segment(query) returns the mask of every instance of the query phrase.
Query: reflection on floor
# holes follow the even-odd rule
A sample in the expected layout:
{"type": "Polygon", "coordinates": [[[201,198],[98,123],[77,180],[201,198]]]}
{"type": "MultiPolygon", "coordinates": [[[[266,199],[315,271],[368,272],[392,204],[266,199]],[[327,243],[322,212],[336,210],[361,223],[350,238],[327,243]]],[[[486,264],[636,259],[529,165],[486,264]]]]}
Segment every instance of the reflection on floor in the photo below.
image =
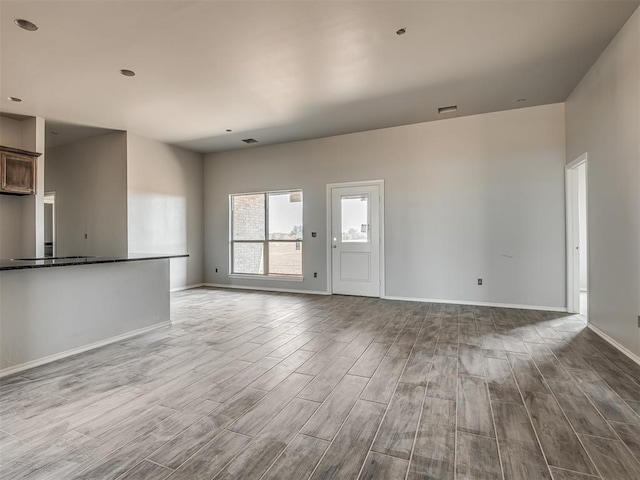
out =
{"type": "Polygon", "coordinates": [[[640,479],[640,367],[585,328],[583,315],[455,305],[414,303],[345,296],[313,296],[205,289],[201,288],[173,294],[174,326],[28,371],[0,381],[0,478],[161,479],[413,479],[640,479]]]}
{"type": "Polygon", "coordinates": [[[587,302],[588,295],[586,291],[581,291],[580,294],[580,314],[586,316],[587,316],[588,312],[588,300],[587,302]]]}

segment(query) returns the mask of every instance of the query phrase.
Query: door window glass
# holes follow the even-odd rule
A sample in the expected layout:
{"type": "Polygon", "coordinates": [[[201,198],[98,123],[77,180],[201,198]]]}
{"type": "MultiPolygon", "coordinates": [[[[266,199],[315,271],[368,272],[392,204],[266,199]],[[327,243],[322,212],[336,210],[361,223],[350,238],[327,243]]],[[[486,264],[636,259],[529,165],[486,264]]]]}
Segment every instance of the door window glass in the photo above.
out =
{"type": "Polygon", "coordinates": [[[369,222],[369,194],[356,195],[341,196],[341,233],[343,243],[368,243],[370,227],[369,222]]]}

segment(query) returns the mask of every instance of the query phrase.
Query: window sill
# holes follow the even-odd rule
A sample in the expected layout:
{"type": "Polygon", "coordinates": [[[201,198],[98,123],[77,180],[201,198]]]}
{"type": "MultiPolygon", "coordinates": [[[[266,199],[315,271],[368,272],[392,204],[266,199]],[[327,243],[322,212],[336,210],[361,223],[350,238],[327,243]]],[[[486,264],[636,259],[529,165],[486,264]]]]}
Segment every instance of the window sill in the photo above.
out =
{"type": "Polygon", "coordinates": [[[284,281],[293,282],[302,282],[304,278],[301,276],[293,276],[271,275],[263,275],[241,274],[228,274],[228,278],[248,279],[255,280],[253,279],[262,280],[284,281]]]}

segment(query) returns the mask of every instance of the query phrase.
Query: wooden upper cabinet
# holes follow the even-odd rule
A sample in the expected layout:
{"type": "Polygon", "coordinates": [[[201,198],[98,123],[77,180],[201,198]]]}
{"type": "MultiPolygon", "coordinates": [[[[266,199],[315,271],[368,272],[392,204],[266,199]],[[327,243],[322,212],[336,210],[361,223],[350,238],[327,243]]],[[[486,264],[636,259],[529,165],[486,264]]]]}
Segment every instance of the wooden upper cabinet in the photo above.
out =
{"type": "Polygon", "coordinates": [[[0,146],[1,163],[0,168],[0,193],[19,195],[27,195],[36,193],[37,178],[37,158],[42,154],[8,147],[0,146]]]}

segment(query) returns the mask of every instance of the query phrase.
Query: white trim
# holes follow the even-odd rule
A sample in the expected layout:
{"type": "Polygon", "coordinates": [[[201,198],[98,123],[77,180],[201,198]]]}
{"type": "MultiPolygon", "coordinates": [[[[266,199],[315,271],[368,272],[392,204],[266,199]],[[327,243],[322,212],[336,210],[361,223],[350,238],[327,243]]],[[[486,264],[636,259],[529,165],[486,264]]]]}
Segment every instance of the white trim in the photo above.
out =
{"type": "Polygon", "coordinates": [[[226,275],[230,278],[242,279],[261,280],[281,281],[292,282],[301,282],[304,280],[303,276],[291,276],[275,275],[245,274],[234,273],[226,275]]]}
{"type": "Polygon", "coordinates": [[[57,256],[57,234],[56,211],[56,204],[55,200],[56,196],[56,191],[44,192],[44,204],[52,204],[52,241],[53,245],[52,252],[52,256],[55,257],[57,256]]]}
{"type": "Polygon", "coordinates": [[[585,152],[577,158],[571,162],[567,164],[566,163],[566,168],[569,169],[573,169],[581,165],[582,164],[587,162],[588,158],[588,153],[585,152]]]}
{"type": "Polygon", "coordinates": [[[164,322],[132,331],[89,344],[75,348],[17,365],[0,370],[0,378],[20,372],[81,353],[124,340],[147,333],[156,329],[172,325],[171,321],[164,322]]]}
{"type": "MultiPolygon", "coordinates": [[[[385,296],[380,298],[386,300],[392,300],[435,303],[468,305],[520,309],[559,312],[566,313],[566,308],[562,307],[516,304],[508,304],[489,302],[440,299],[432,299],[413,297],[385,296]]],[[[332,295],[326,291],[313,291],[262,287],[234,285],[211,283],[204,283],[203,286],[208,287],[238,289],[242,289],[258,291],[269,291],[301,294],[324,295],[332,295]]]]}
{"type": "MultiPolygon", "coordinates": [[[[580,227],[577,221],[578,217],[578,179],[577,168],[584,164],[587,189],[588,191],[588,153],[584,153],[565,166],[565,199],[566,215],[565,219],[566,227],[566,297],[567,311],[573,313],[579,313],[580,309],[580,304],[579,297],[577,305],[575,303],[575,296],[576,288],[579,293],[579,284],[580,280],[575,265],[575,247],[578,243],[579,232],[575,231],[580,227]]],[[[587,245],[589,245],[588,214],[588,206],[589,200],[587,191],[586,206],[587,228],[587,245]]],[[[589,278],[590,274],[588,252],[587,250],[587,292],[589,289],[589,278]]],[[[587,311],[589,311],[589,305],[587,305],[587,311]]],[[[589,296],[586,301],[589,302],[589,296]]]]}
{"type": "Polygon", "coordinates": [[[379,249],[380,253],[379,264],[379,273],[380,279],[379,298],[385,298],[386,290],[385,257],[385,225],[384,221],[385,215],[385,197],[384,179],[377,180],[360,181],[333,183],[327,184],[326,189],[327,203],[326,207],[327,245],[327,271],[327,294],[332,295],[332,244],[331,240],[332,224],[332,197],[331,190],[335,188],[377,185],[379,189],[379,224],[380,240],[379,249]]]}
{"type": "Polygon", "coordinates": [[[331,295],[325,291],[316,291],[296,289],[287,289],[271,287],[254,286],[234,285],[228,284],[208,283],[204,283],[203,286],[208,287],[238,289],[260,291],[266,291],[288,293],[302,294],[319,295],[331,295]]]}
{"type": "Polygon", "coordinates": [[[204,283],[198,283],[189,285],[184,286],[176,287],[170,289],[170,292],[176,292],[200,287],[204,285],[204,283]]]}
{"type": "Polygon", "coordinates": [[[587,327],[618,350],[629,358],[636,363],[640,365],[640,357],[629,350],[624,346],[618,342],[598,328],[593,325],[592,323],[588,323],[587,327]]]}
{"type": "Polygon", "coordinates": [[[452,304],[467,305],[506,308],[547,311],[558,312],[565,312],[567,311],[566,307],[545,306],[518,304],[509,304],[489,302],[473,301],[446,299],[435,299],[411,297],[390,296],[386,296],[382,299],[391,300],[395,300],[416,302],[437,303],[452,304]]]}

